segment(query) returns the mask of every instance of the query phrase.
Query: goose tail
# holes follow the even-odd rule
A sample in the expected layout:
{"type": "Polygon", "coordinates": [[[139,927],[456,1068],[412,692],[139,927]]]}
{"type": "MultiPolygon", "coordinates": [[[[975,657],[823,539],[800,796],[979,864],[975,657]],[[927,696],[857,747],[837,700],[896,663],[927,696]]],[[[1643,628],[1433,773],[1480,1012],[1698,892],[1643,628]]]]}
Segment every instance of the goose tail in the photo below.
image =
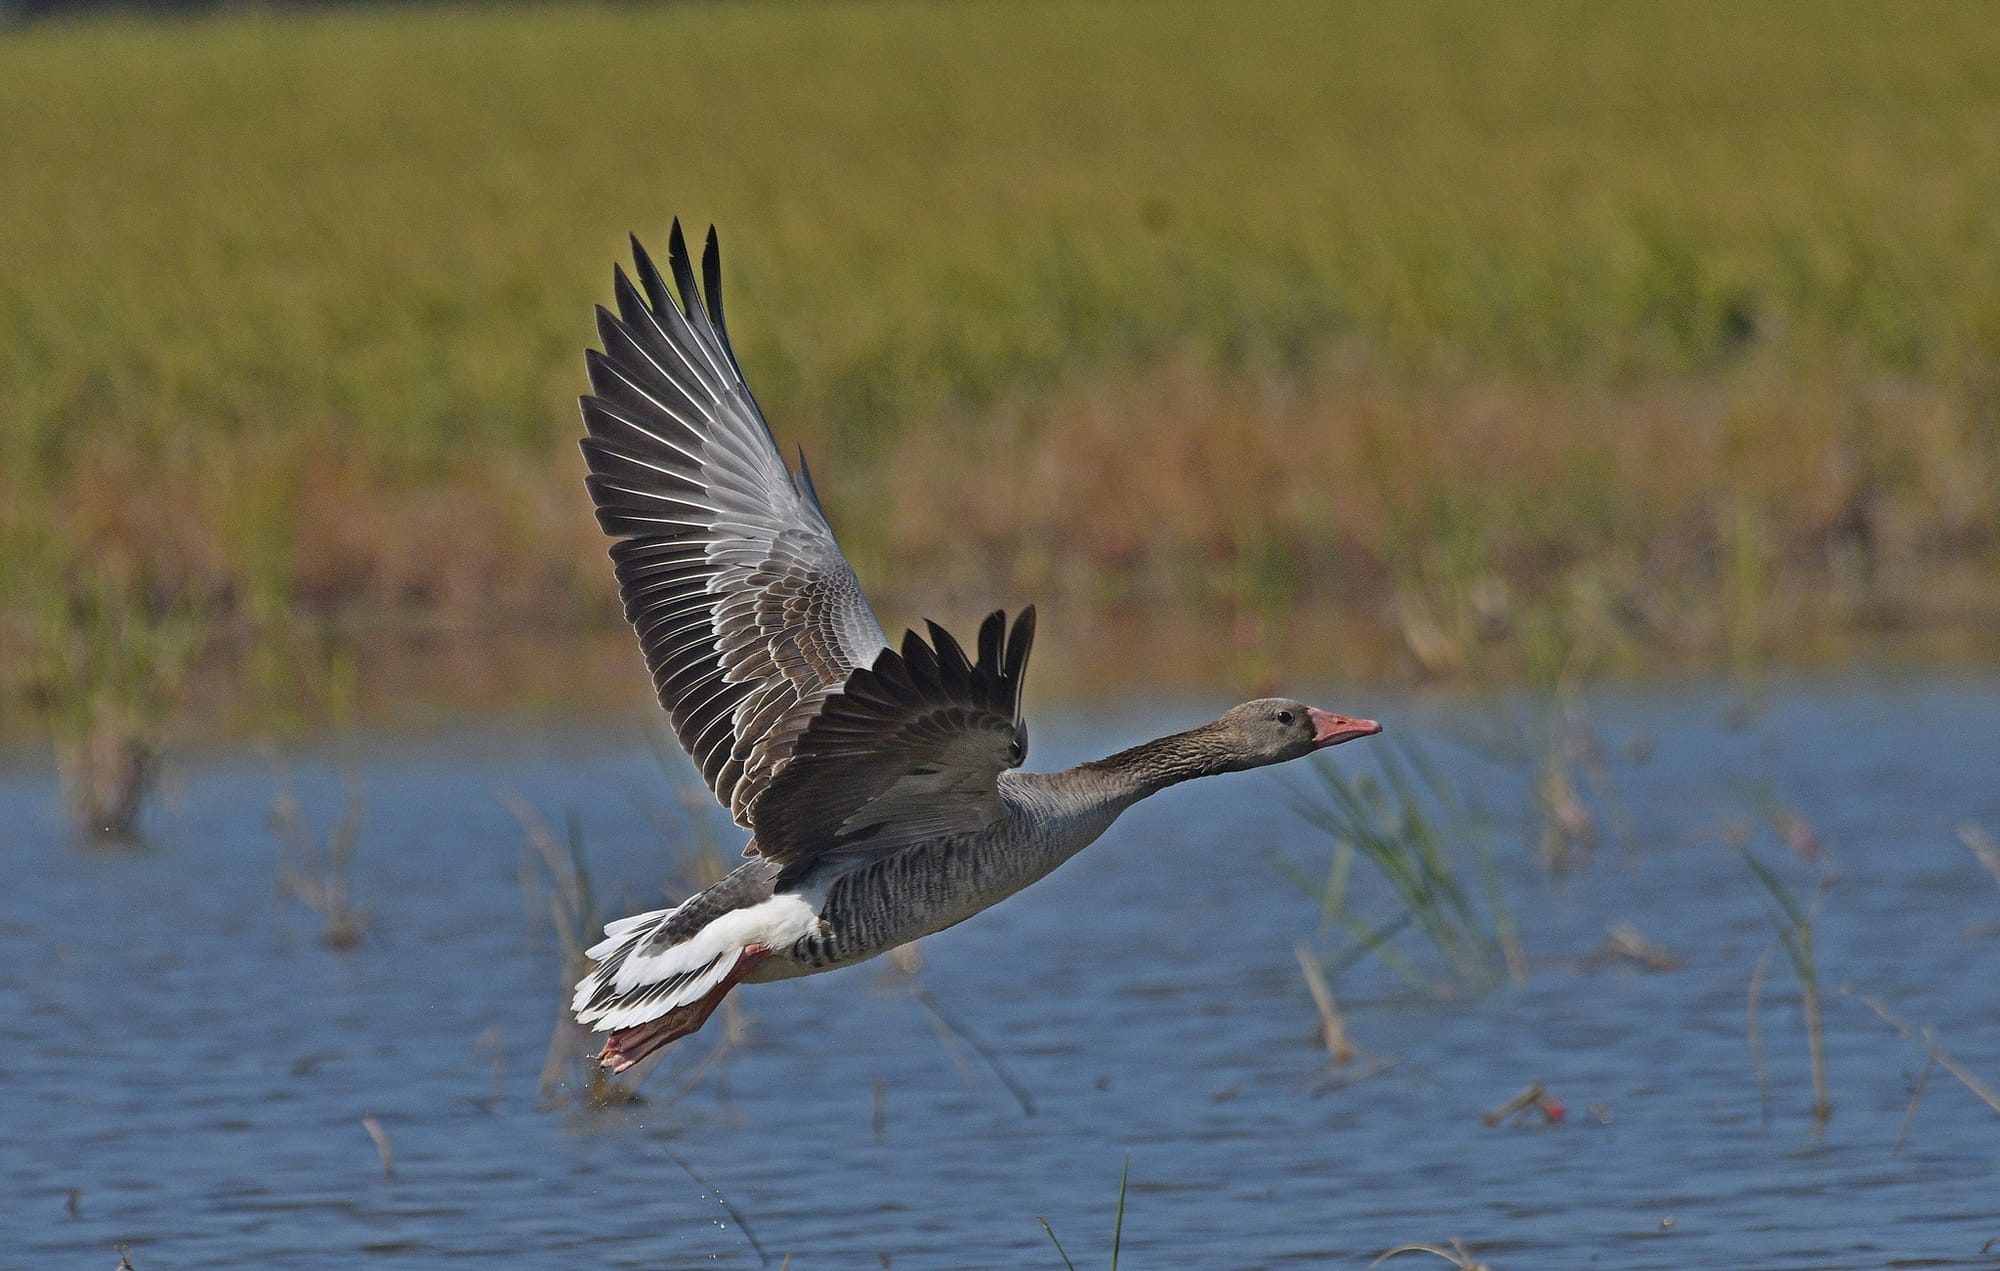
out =
{"type": "Polygon", "coordinates": [[[570,1006],[581,1025],[611,1034],[598,1060],[614,1071],[623,1071],[657,1049],[699,1028],[728,992],[763,959],[791,945],[814,928],[818,916],[804,896],[773,892],[772,872],[764,862],[752,860],[720,882],[674,907],[622,918],[605,926],[605,938],[586,952],[595,964],[576,986],[570,1006]]]}

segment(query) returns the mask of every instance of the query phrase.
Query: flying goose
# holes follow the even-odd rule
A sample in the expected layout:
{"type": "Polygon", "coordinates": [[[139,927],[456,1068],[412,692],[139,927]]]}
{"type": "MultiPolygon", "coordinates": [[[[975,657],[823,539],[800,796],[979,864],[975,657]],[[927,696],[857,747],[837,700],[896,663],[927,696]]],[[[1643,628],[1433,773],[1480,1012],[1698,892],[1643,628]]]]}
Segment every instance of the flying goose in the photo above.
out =
{"type": "Polygon", "coordinates": [[[597,1060],[617,1072],[700,1027],[736,984],[796,977],[854,964],[965,920],[1041,878],[1098,837],[1133,802],[1183,780],[1277,763],[1380,731],[1379,725],[1277,698],[1246,702],[1208,724],[1057,773],[1017,772],[1028,751],[1020,697],[1036,619],[1031,605],[1010,623],[997,610],[983,621],[971,651],[934,623],[890,646],[837,544],[803,459],[790,471],[736,361],[724,324],[717,238],[709,231],[698,286],[678,219],[668,242],[672,290],[635,236],[636,288],[621,266],[613,272],[617,314],[596,310],[602,350],[586,353],[591,393],[581,399],[588,488],[607,536],[623,601],[676,734],[720,802],[752,837],[733,873],[678,905],[609,923],[571,1002],[578,1021],[608,1035],[597,1060]]]}

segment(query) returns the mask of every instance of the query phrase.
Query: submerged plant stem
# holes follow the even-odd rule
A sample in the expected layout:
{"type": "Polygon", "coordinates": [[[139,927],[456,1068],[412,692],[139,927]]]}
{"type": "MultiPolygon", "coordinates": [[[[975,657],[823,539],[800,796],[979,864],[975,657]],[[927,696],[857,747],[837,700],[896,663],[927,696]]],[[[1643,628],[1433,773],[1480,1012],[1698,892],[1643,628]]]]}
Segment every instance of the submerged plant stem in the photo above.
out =
{"type": "Polygon", "coordinates": [[[1840,993],[1855,997],[1903,1035],[1922,1046],[1931,1060],[1944,1069],[1996,1113],[2000,1113],[2000,1093],[1957,1063],[1953,1058],[1937,1047],[1929,1029],[1919,1030],[1892,1012],[1878,1000],[1843,985],[1840,993]]]}

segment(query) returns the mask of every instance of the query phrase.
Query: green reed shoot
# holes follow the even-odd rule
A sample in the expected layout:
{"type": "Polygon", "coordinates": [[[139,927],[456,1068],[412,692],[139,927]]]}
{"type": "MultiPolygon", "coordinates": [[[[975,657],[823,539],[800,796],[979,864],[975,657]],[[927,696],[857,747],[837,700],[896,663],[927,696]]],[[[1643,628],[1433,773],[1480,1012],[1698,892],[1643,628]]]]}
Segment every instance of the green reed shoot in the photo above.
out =
{"type": "MultiPolygon", "coordinates": [[[[1129,1175],[1129,1152],[1122,1165],[1119,1191],[1115,1216],[1109,1265],[1110,1271],[1116,1271],[1119,1265],[1122,1245],[1122,1227],[1126,1209],[1129,1175]]],[[[1055,1247],[1067,1271],[1076,1271],[1074,1264],[1046,1219],[1038,1216],[1037,1220],[1055,1247]]]]}
{"type": "Polygon", "coordinates": [[[1333,841],[1330,871],[1322,883],[1281,862],[1296,883],[1318,898],[1324,922],[1340,930],[1346,940],[1327,960],[1329,974],[1337,974],[1370,954],[1414,988],[1430,982],[1397,941],[1404,933],[1415,932],[1441,965],[1451,992],[1482,993],[1508,978],[1523,982],[1527,972],[1515,924],[1500,884],[1489,824],[1473,798],[1443,775],[1413,744],[1384,742],[1370,748],[1377,769],[1352,772],[1348,766],[1321,759],[1312,765],[1318,788],[1295,790],[1294,807],[1333,841]],[[1365,862],[1389,888],[1395,902],[1387,914],[1360,913],[1349,894],[1356,862],[1365,862]]]}
{"type": "Polygon", "coordinates": [[[1832,1115],[1824,1051],[1820,992],[1814,946],[1817,912],[1828,885],[1823,872],[1810,902],[1802,906],[1786,884],[1744,844],[1739,847],[1740,855],[1766,893],[1777,938],[1790,963],[1799,988],[1807,1038],[1814,1094],[1813,1115],[1816,1128],[1823,1128],[1832,1115]]]}

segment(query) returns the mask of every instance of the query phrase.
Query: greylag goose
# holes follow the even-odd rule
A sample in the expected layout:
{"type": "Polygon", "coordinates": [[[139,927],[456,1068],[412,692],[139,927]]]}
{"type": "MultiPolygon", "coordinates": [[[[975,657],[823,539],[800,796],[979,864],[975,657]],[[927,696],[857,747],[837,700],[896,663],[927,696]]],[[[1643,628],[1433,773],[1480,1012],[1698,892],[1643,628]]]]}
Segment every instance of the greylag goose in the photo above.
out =
{"type": "Polygon", "coordinates": [[[676,734],[718,799],[751,836],[738,869],[680,904],[609,923],[571,1002],[580,1023],[609,1034],[597,1059],[617,1072],[700,1027],[734,986],[846,967],[961,922],[1041,878],[1093,841],[1134,802],[1186,779],[1274,764],[1380,731],[1379,725],[1277,698],[1247,702],[1208,724],[1057,773],[1020,773],[1029,739],[1020,711],[1024,672],[1035,629],[1034,608],[986,617],[970,652],[934,622],[891,647],[837,544],[803,459],[790,471],[742,374],[724,326],[717,239],[710,229],[698,286],[678,220],[668,243],[672,289],[635,237],[636,288],[621,266],[613,273],[617,314],[596,310],[603,350],[586,353],[591,394],[581,398],[588,488],[610,548],[623,601],[676,734]]]}

